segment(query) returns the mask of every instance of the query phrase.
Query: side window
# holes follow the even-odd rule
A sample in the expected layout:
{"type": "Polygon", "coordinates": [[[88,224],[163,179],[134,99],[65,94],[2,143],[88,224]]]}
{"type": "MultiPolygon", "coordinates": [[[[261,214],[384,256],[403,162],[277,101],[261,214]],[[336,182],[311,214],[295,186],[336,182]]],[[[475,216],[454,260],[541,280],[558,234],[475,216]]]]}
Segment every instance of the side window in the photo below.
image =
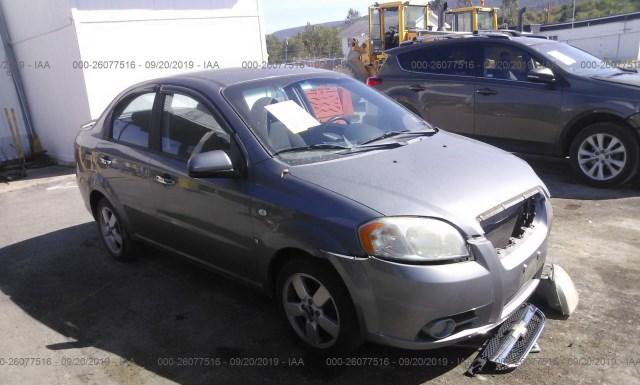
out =
{"type": "Polygon", "coordinates": [[[164,102],[161,127],[161,151],[187,161],[199,144],[203,145],[197,152],[204,152],[216,150],[230,150],[230,136],[221,126],[216,119],[205,106],[195,99],[181,94],[166,94],[164,102]]]}
{"type": "Polygon", "coordinates": [[[474,76],[477,64],[473,54],[474,50],[469,45],[459,44],[451,44],[434,47],[426,47],[408,52],[404,54],[399,55],[399,64],[406,70],[434,74],[468,76],[474,76]]]}
{"type": "Polygon", "coordinates": [[[136,96],[131,99],[126,100],[114,110],[114,117],[112,125],[111,138],[119,142],[147,148],[149,147],[149,139],[152,126],[152,112],[156,93],[151,92],[136,96]]]}
{"type": "Polygon", "coordinates": [[[483,65],[482,76],[486,78],[520,81],[527,81],[527,76],[530,70],[537,68],[544,67],[544,64],[533,57],[523,50],[509,45],[493,44],[489,44],[484,47],[484,61],[483,65]]]}

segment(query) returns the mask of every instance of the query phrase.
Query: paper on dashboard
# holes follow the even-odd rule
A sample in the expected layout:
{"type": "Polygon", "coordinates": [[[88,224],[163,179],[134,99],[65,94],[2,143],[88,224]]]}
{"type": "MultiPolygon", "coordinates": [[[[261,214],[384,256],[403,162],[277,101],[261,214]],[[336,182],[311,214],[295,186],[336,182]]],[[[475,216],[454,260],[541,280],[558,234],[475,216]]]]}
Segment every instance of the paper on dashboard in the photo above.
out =
{"type": "Polygon", "coordinates": [[[288,100],[286,101],[265,106],[266,110],[287,127],[288,130],[296,134],[304,131],[312,127],[322,124],[317,120],[304,109],[292,100],[288,100]]]}

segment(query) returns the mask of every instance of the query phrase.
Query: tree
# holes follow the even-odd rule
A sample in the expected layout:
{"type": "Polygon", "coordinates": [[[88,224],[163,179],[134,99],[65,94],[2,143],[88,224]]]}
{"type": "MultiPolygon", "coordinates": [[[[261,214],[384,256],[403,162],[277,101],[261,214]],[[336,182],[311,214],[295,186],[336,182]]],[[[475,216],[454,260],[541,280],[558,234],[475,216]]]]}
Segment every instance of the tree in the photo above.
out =
{"type": "Polygon", "coordinates": [[[430,2],[430,6],[431,8],[434,12],[439,13],[444,4],[445,0],[433,0],[430,2]]]}
{"type": "Polygon", "coordinates": [[[269,62],[274,63],[288,61],[290,62],[302,59],[336,57],[342,56],[342,49],[338,29],[315,26],[308,24],[304,31],[284,41],[279,40],[275,35],[266,35],[267,50],[269,57],[269,62]]]}
{"type": "Polygon", "coordinates": [[[350,8],[347,15],[346,20],[347,23],[351,22],[354,19],[359,17],[360,16],[360,12],[357,10],[353,8],[350,8]]]}
{"type": "Polygon", "coordinates": [[[517,21],[517,17],[519,4],[519,0],[502,0],[502,22],[510,26],[515,25],[517,21]]]}
{"type": "Polygon", "coordinates": [[[267,51],[269,59],[269,62],[273,63],[278,62],[282,62],[284,58],[283,49],[283,44],[274,34],[266,35],[266,41],[267,51]]]}

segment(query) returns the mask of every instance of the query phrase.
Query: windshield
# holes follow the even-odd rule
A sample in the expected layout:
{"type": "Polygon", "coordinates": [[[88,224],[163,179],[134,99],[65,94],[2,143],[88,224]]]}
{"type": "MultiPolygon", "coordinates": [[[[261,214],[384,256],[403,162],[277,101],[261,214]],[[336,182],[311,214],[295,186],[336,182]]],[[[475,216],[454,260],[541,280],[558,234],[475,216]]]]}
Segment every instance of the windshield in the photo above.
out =
{"type": "Polygon", "coordinates": [[[265,147],[286,162],[296,164],[327,160],[352,154],[356,148],[376,145],[379,149],[382,143],[398,141],[399,134],[411,135],[409,131],[420,132],[434,130],[426,122],[378,92],[353,79],[341,78],[330,79],[318,78],[291,82],[291,78],[272,78],[264,80],[231,86],[224,91],[225,96],[265,147]],[[387,139],[381,138],[386,135],[387,139]]]}
{"type": "Polygon", "coordinates": [[[568,72],[573,74],[585,76],[605,76],[623,72],[611,64],[584,51],[564,43],[544,43],[530,46],[535,50],[543,54],[547,59],[551,61],[559,67],[568,72]]]}

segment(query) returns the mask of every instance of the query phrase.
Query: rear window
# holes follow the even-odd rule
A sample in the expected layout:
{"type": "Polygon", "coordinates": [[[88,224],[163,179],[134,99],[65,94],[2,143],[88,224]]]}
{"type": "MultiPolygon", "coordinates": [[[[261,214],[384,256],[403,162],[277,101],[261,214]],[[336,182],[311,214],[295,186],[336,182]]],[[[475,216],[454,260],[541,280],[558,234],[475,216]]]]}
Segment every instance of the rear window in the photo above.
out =
{"type": "Polygon", "coordinates": [[[145,148],[149,147],[149,136],[152,126],[152,113],[155,96],[155,92],[139,95],[127,100],[116,108],[112,125],[111,137],[116,141],[136,146],[145,148]]]}

